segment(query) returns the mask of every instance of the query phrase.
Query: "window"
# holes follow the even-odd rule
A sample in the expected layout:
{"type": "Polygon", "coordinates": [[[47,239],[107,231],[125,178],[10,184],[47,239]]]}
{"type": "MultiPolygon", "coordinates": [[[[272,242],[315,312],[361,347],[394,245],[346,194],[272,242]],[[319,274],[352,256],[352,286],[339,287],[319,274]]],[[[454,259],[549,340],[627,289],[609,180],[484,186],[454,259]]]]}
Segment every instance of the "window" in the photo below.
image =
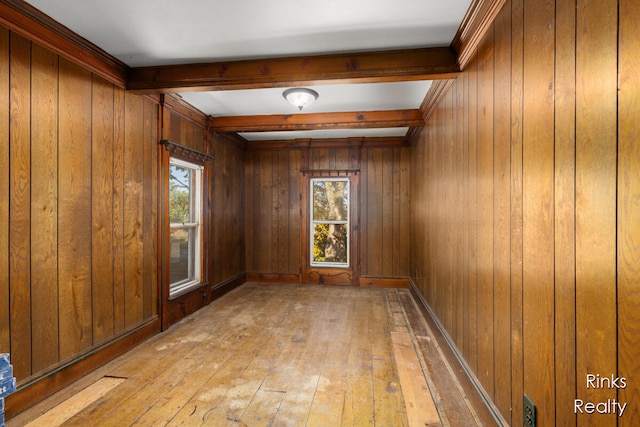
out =
{"type": "Polygon", "coordinates": [[[310,209],[311,213],[311,240],[310,257],[312,266],[349,267],[349,208],[349,178],[311,178],[310,183],[312,196],[310,209]]]}
{"type": "Polygon", "coordinates": [[[174,298],[187,292],[200,284],[201,280],[202,214],[202,182],[203,166],[175,158],[171,158],[169,168],[169,207],[170,229],[170,261],[169,274],[170,278],[169,297],[174,298]]]}

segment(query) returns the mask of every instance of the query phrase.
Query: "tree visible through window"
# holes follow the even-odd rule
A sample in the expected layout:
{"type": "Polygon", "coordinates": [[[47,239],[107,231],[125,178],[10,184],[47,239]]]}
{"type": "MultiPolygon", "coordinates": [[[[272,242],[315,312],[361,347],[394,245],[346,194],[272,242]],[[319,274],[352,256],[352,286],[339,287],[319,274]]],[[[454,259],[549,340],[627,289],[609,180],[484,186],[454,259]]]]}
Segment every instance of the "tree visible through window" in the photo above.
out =
{"type": "Polygon", "coordinates": [[[201,225],[202,195],[202,166],[172,158],[169,167],[169,206],[170,228],[170,297],[175,297],[200,284],[201,225]]]}
{"type": "Polygon", "coordinates": [[[311,265],[320,266],[349,266],[349,241],[348,237],[349,223],[349,178],[312,178],[311,183],[311,234],[311,265]]]}

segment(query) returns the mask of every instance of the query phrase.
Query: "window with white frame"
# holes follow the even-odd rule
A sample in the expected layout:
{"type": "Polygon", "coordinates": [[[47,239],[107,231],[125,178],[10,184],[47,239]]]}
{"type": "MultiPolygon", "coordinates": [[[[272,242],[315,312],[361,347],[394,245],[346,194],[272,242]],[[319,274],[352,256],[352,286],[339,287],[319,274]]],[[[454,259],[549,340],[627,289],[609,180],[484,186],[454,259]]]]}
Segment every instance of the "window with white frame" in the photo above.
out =
{"type": "Polygon", "coordinates": [[[310,223],[310,258],[312,266],[339,267],[349,267],[349,236],[350,222],[349,181],[348,177],[333,178],[327,177],[325,178],[310,178],[310,185],[311,196],[310,201],[310,223]]]}
{"type": "Polygon", "coordinates": [[[202,227],[203,166],[172,157],[169,166],[169,199],[170,239],[169,298],[174,298],[185,293],[199,285],[201,281],[202,227]]]}

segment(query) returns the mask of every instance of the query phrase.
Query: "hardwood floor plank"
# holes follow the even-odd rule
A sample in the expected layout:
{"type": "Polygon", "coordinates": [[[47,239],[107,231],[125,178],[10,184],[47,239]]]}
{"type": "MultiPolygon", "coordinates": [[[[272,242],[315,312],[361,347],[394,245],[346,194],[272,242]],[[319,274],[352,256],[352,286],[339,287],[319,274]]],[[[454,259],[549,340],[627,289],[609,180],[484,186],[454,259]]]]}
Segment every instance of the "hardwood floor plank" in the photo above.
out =
{"type": "MultiPolygon", "coordinates": [[[[388,289],[279,284],[246,283],[92,374],[51,398],[48,405],[44,403],[8,422],[7,427],[24,425],[69,398],[82,399],[83,390],[104,376],[126,377],[117,387],[93,401],[82,405],[64,421],[64,426],[164,426],[187,425],[274,426],[412,426],[418,418],[423,425],[441,425],[427,385],[425,376],[411,340],[413,332],[404,312],[404,293],[399,299],[397,291],[388,289]]],[[[55,426],[61,424],[52,420],[44,425],[55,426]]]]}
{"type": "Polygon", "coordinates": [[[403,332],[391,332],[391,336],[395,356],[398,367],[398,373],[407,411],[407,416],[409,420],[409,426],[442,426],[435,405],[430,395],[428,386],[423,376],[409,333],[403,332]]]}
{"type": "Polygon", "coordinates": [[[78,412],[90,404],[99,399],[126,380],[122,378],[104,377],[93,384],[41,416],[35,420],[26,425],[26,427],[34,427],[46,425],[50,426],[62,424],[78,412]]]}

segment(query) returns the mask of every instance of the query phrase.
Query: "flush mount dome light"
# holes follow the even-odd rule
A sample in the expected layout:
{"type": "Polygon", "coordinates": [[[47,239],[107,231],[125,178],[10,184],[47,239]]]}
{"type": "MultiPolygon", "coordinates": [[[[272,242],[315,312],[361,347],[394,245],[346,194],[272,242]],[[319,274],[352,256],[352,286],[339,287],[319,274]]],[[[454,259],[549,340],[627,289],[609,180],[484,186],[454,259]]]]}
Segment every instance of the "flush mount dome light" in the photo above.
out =
{"type": "Polygon", "coordinates": [[[318,98],[318,94],[316,91],[306,88],[291,88],[283,91],[283,96],[287,101],[300,110],[300,111],[309,106],[318,98]]]}

